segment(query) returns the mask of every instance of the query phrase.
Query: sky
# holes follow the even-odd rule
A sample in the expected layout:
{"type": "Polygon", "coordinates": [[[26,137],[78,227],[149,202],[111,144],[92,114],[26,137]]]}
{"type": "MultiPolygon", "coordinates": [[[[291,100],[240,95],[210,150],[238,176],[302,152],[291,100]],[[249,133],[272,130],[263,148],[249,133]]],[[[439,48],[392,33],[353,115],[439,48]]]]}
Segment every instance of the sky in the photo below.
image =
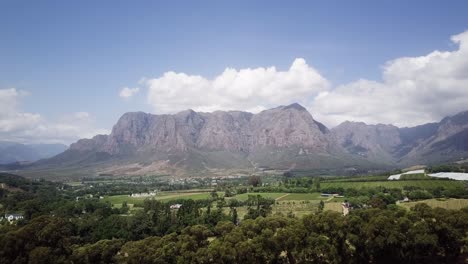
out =
{"type": "Polygon", "coordinates": [[[446,116],[468,109],[468,1],[462,1],[161,1],[16,1],[2,0],[0,4],[0,139],[26,143],[53,142],[72,143],[78,139],[109,133],[123,112],[142,111],[158,114],[178,112],[190,108],[197,111],[238,110],[257,112],[273,107],[298,102],[307,108],[315,119],[332,128],[345,120],[392,124],[402,127],[437,121],[446,116]]]}

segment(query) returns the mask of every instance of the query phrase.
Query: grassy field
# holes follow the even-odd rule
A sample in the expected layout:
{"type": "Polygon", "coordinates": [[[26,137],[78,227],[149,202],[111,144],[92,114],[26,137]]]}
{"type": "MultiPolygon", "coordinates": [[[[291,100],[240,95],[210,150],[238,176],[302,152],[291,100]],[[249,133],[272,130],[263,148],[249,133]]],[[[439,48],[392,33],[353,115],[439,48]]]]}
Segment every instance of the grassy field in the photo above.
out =
{"type": "MultiPolygon", "coordinates": [[[[317,211],[318,207],[318,201],[312,201],[308,203],[304,202],[292,201],[282,202],[276,204],[272,206],[272,213],[274,214],[281,213],[285,215],[292,212],[296,216],[300,217],[304,215],[312,213],[317,211]]],[[[248,206],[236,207],[239,219],[243,219],[247,211],[248,206]]],[[[223,208],[225,214],[229,214],[230,208],[223,208]]]]}
{"type": "Polygon", "coordinates": [[[358,182],[351,181],[347,182],[342,181],[336,182],[321,182],[321,188],[357,188],[355,189],[363,188],[380,187],[378,186],[389,188],[402,188],[406,186],[411,186],[418,187],[426,189],[430,189],[438,187],[450,188],[463,187],[464,183],[460,181],[438,180],[404,180],[406,181],[398,180],[392,181],[380,181],[358,182]]]}
{"type": "Polygon", "coordinates": [[[259,195],[265,198],[277,199],[278,198],[282,196],[287,195],[287,193],[246,193],[242,194],[239,194],[229,199],[236,199],[240,201],[245,201],[247,200],[249,195],[259,195]]]}
{"type": "Polygon", "coordinates": [[[434,180],[434,178],[432,177],[430,177],[424,174],[404,174],[400,176],[400,180],[434,180]]]}
{"type": "Polygon", "coordinates": [[[387,180],[389,176],[350,176],[352,177],[346,176],[348,177],[333,177],[325,178],[324,182],[355,182],[374,181],[382,181],[387,180]]]}
{"type": "Polygon", "coordinates": [[[340,212],[341,214],[342,210],[341,202],[328,202],[330,203],[325,203],[324,211],[325,210],[329,210],[339,212],[340,212]]]}
{"type": "Polygon", "coordinates": [[[415,202],[401,203],[399,205],[409,209],[419,203],[425,203],[430,206],[434,208],[438,207],[446,209],[451,209],[458,210],[468,206],[468,199],[448,199],[444,200],[432,199],[427,199],[429,200],[424,200],[415,202]]]}
{"type": "Polygon", "coordinates": [[[281,201],[277,201],[273,208],[272,212],[275,213],[281,213],[285,214],[292,213],[297,216],[301,216],[303,215],[312,213],[317,211],[319,203],[319,200],[283,200],[281,201]]]}
{"type": "Polygon", "coordinates": [[[292,200],[325,200],[329,198],[327,197],[322,197],[321,198],[320,193],[290,193],[289,195],[283,196],[278,199],[279,201],[292,200]]]}
{"type": "MultiPolygon", "coordinates": [[[[166,202],[171,200],[182,199],[192,199],[194,200],[207,199],[211,196],[209,192],[163,192],[156,195],[157,196],[145,197],[130,197],[127,195],[118,195],[105,197],[103,200],[108,201],[114,205],[121,205],[125,200],[128,204],[141,205],[145,199],[154,199],[164,201],[166,202]]],[[[223,195],[223,192],[218,192],[218,195],[223,195]]]]}

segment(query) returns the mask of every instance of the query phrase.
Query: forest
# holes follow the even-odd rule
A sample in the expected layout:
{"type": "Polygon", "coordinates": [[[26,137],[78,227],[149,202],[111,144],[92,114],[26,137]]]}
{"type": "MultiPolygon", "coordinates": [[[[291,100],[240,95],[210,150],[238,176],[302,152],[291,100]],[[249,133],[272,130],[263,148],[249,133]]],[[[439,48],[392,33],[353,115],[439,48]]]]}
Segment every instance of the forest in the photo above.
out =
{"type": "Polygon", "coordinates": [[[465,263],[468,254],[468,208],[458,210],[434,209],[422,203],[408,210],[383,199],[377,194],[369,206],[354,209],[345,217],[341,213],[320,209],[299,218],[293,214],[273,213],[272,206],[275,201],[258,195],[249,195],[247,200],[241,202],[248,210],[242,218],[237,215],[237,204],[227,202],[213,193],[209,199],[195,200],[187,199],[173,200],[168,202],[146,199],[141,207],[130,212],[126,204],[117,208],[99,198],[76,199],[76,194],[59,183],[29,180],[13,175],[2,175],[0,179],[10,187],[0,192],[0,203],[4,211],[24,212],[25,218],[13,224],[3,222],[0,226],[0,263],[465,263]],[[181,204],[180,209],[171,209],[170,204],[181,204]]]}

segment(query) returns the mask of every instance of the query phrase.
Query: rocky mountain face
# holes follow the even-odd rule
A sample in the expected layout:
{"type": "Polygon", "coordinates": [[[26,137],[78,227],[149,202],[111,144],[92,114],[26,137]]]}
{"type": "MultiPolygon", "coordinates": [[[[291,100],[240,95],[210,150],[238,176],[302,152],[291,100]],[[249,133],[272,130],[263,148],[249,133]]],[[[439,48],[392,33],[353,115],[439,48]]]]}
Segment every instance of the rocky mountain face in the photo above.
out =
{"type": "Polygon", "coordinates": [[[83,139],[71,145],[70,149],[82,151],[92,150],[106,152],[113,155],[140,152],[184,152],[194,149],[209,151],[228,151],[248,153],[255,149],[270,146],[282,148],[298,145],[316,151],[326,151],[327,143],[326,134],[330,131],[323,125],[315,121],[307,110],[298,104],[283,106],[261,112],[255,115],[246,112],[234,111],[225,112],[221,111],[210,113],[198,113],[192,110],[183,111],[174,115],[154,115],[141,112],[124,114],[113,128],[112,132],[109,136],[99,135],[91,139],[83,139]]]}
{"type": "Polygon", "coordinates": [[[351,122],[347,121],[332,129],[331,137],[331,141],[337,144],[350,154],[358,155],[366,159],[377,161],[392,162],[393,158],[392,154],[396,148],[402,144],[402,142],[399,129],[392,125],[384,125],[380,124],[376,125],[370,125],[360,122],[351,122]]]}
{"type": "Polygon", "coordinates": [[[445,118],[439,123],[433,123],[411,128],[399,128],[392,125],[369,125],[358,122],[345,122],[330,130],[314,119],[306,109],[297,103],[263,111],[257,114],[238,111],[218,111],[210,113],[204,113],[187,110],[171,115],[156,115],[138,112],[124,114],[114,126],[110,135],[98,135],[91,139],[83,139],[71,145],[68,150],[50,159],[38,163],[35,167],[44,168],[57,166],[72,168],[90,168],[85,173],[126,174],[178,174],[203,175],[232,173],[240,171],[250,171],[265,168],[299,170],[365,168],[369,169],[395,167],[463,158],[468,152],[468,112],[445,118]]]}
{"type": "Polygon", "coordinates": [[[414,127],[406,128],[398,128],[392,125],[368,125],[364,123],[349,122],[347,121],[332,129],[332,141],[341,146],[347,153],[359,155],[373,162],[383,162],[400,166],[406,166],[418,164],[426,164],[453,161],[464,158],[468,156],[468,111],[444,118],[440,123],[430,123],[414,127]]]}
{"type": "Polygon", "coordinates": [[[419,143],[404,156],[399,162],[405,163],[426,162],[431,163],[452,161],[459,159],[464,159],[468,157],[468,111],[465,111],[453,116],[444,118],[441,122],[434,124],[428,124],[426,129],[432,133],[423,134],[418,140],[419,143]]]}
{"type": "Polygon", "coordinates": [[[298,104],[285,105],[255,114],[238,111],[218,111],[211,113],[199,113],[192,110],[187,110],[171,115],[156,115],[138,112],[124,114],[114,126],[110,135],[98,135],[91,139],[83,139],[71,145],[69,150],[39,165],[42,166],[63,164],[80,166],[94,163],[100,166],[100,171],[106,173],[153,173],[152,168],[161,173],[182,173],[188,171],[214,171],[226,169],[252,169],[260,167],[274,167],[275,164],[286,169],[297,166],[296,160],[304,160],[304,156],[329,155],[328,129],[322,124],[314,120],[308,111],[298,104]]]}

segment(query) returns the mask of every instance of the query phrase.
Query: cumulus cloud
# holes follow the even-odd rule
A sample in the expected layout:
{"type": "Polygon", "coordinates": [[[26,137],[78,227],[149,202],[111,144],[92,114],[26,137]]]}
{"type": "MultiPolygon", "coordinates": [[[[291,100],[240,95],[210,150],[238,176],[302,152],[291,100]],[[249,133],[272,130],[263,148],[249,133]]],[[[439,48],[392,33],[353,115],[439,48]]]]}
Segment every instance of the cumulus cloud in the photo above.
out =
{"type": "Polygon", "coordinates": [[[125,87],[120,91],[119,95],[120,97],[126,99],[124,98],[129,98],[133,96],[134,95],[139,92],[139,88],[131,88],[125,87]]]}
{"type": "Polygon", "coordinates": [[[199,111],[230,110],[241,110],[256,112],[275,106],[298,102],[306,106],[315,118],[331,127],[347,120],[356,121],[363,121],[370,124],[385,123],[400,126],[412,126],[435,121],[468,109],[468,31],[450,37],[456,49],[449,51],[435,51],[419,57],[403,57],[388,61],[382,67],[382,80],[361,79],[334,87],[315,69],[300,58],[296,59],[288,70],[282,72],[274,67],[238,69],[227,68],[219,75],[211,79],[202,76],[173,72],[167,72],[157,78],[144,80],[142,84],[148,87],[147,100],[156,113],[173,113],[189,108],[199,111]]]}
{"type": "Polygon", "coordinates": [[[21,111],[20,107],[21,99],[29,93],[13,88],[9,89],[0,89],[0,140],[7,141],[12,141],[26,143],[63,143],[67,144],[75,141],[80,138],[88,138],[98,134],[109,134],[108,130],[95,128],[94,120],[88,112],[78,112],[65,115],[58,120],[51,121],[36,113],[30,113],[21,111]]]}
{"type": "Polygon", "coordinates": [[[383,67],[382,81],[376,81],[361,79],[354,82],[338,86],[334,89],[320,93],[314,100],[309,109],[316,115],[317,119],[321,120],[330,125],[335,125],[346,120],[363,121],[367,123],[390,123],[399,126],[411,126],[429,122],[437,121],[446,116],[455,114],[461,111],[468,110],[468,31],[452,36],[451,40],[458,46],[455,51],[434,51],[426,55],[418,57],[403,57],[386,62],[383,67]]]}
{"type": "Polygon", "coordinates": [[[304,59],[297,58],[287,71],[279,71],[275,67],[247,69],[239,69],[227,68],[219,75],[211,79],[196,75],[189,75],[184,73],[166,72],[161,77],[144,81],[148,88],[148,102],[157,113],[171,113],[190,108],[199,111],[230,110],[243,110],[257,112],[270,107],[297,102],[308,105],[314,97],[321,92],[329,89],[329,82],[316,70],[307,64],[304,59]]]}

